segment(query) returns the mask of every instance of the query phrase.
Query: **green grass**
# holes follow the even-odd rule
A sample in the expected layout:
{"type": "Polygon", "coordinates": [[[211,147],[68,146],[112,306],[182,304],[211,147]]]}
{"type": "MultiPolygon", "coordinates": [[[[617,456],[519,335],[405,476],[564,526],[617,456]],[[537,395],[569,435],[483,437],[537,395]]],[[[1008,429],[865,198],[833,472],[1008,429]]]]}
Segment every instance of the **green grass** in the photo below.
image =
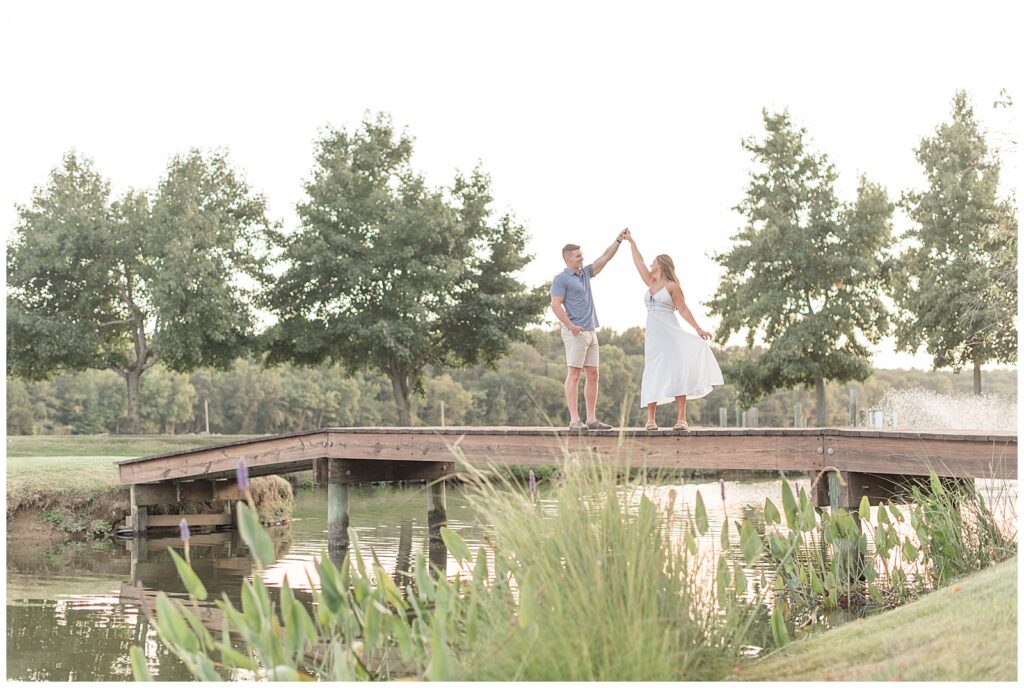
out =
{"type": "Polygon", "coordinates": [[[44,507],[56,503],[67,503],[68,498],[79,501],[107,494],[120,487],[115,461],[154,454],[166,453],[245,439],[249,436],[8,436],[7,442],[6,482],[8,514],[21,508],[36,506],[44,507]]]}
{"type": "Polygon", "coordinates": [[[1017,679],[1017,556],[1010,560],[964,578],[903,607],[855,622],[813,638],[789,646],[737,672],[732,678],[740,680],[765,680],[810,681],[819,680],[868,681],[891,680],[926,681],[978,680],[1011,681],[1017,679]]]}

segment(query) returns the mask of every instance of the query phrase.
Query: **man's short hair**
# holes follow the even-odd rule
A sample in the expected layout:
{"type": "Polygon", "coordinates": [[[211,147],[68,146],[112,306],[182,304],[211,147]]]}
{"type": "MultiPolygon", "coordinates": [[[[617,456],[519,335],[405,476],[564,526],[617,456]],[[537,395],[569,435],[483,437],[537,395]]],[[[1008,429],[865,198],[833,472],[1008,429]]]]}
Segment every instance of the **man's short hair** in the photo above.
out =
{"type": "Polygon", "coordinates": [[[580,245],[570,244],[565,245],[562,250],[562,255],[564,260],[568,255],[568,254],[576,250],[580,249],[580,245]]]}

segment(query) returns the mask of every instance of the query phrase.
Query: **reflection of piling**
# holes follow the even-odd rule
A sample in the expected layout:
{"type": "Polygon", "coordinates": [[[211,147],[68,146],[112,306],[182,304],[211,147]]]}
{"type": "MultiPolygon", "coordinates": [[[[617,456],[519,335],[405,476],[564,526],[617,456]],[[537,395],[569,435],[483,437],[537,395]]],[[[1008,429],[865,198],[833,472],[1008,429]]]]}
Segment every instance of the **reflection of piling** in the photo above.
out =
{"type": "Polygon", "coordinates": [[[393,579],[400,589],[404,587],[411,579],[411,569],[410,565],[411,561],[412,539],[412,522],[409,518],[401,522],[395,570],[393,579]]]}
{"type": "Polygon", "coordinates": [[[328,553],[331,560],[340,562],[345,555],[348,545],[349,511],[349,487],[344,481],[344,470],[340,462],[336,460],[329,460],[328,467],[327,503],[328,509],[328,553]]]}
{"type": "Polygon", "coordinates": [[[431,565],[443,573],[447,567],[447,550],[441,536],[441,527],[447,524],[445,485],[443,479],[428,485],[427,496],[427,507],[429,560],[431,565]]]}

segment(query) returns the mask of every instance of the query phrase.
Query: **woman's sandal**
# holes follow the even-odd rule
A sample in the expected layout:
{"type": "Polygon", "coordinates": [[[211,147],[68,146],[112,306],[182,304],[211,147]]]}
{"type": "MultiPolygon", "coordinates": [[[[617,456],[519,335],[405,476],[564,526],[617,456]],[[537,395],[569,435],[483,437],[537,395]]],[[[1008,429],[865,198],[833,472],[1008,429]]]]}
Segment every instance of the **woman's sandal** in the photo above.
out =
{"type": "Polygon", "coordinates": [[[680,421],[673,426],[673,430],[678,431],[688,431],[689,429],[688,424],[684,421],[680,421]]]}
{"type": "Polygon", "coordinates": [[[651,422],[653,423],[648,423],[645,427],[646,432],[647,431],[656,431],[659,429],[657,425],[658,424],[651,422]]]}

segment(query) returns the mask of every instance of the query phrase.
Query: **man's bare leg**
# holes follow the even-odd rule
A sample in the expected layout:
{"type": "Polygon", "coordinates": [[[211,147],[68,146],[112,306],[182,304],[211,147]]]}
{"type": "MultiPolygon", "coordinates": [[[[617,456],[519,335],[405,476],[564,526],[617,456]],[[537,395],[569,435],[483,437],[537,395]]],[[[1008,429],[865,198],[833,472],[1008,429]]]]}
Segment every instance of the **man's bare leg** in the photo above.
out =
{"type": "Polygon", "coordinates": [[[586,376],[584,390],[584,394],[587,417],[587,424],[596,421],[596,404],[598,393],[599,369],[595,366],[586,366],[584,369],[586,376]]]}
{"type": "Polygon", "coordinates": [[[575,367],[568,367],[567,376],[564,385],[565,397],[567,406],[570,416],[570,424],[579,423],[580,421],[578,410],[578,382],[582,373],[582,369],[575,367]]]}

